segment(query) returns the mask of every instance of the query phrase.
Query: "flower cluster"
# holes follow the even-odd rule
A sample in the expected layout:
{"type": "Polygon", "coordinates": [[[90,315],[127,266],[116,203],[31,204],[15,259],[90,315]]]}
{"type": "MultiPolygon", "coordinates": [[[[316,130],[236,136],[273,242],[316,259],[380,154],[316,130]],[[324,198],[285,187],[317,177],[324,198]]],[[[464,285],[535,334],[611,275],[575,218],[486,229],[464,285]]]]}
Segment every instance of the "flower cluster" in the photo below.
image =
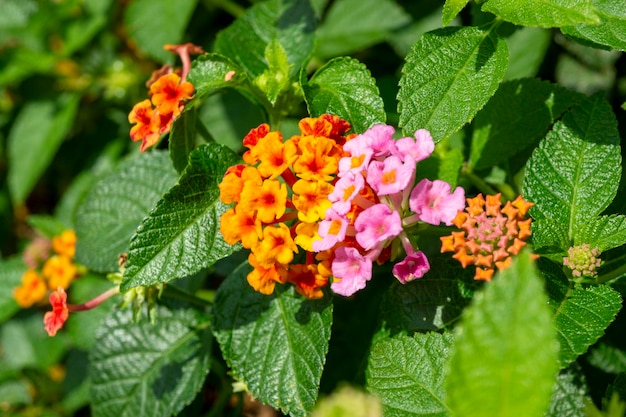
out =
{"type": "Polygon", "coordinates": [[[162,134],[169,132],[173,121],[179,116],[183,109],[185,100],[190,99],[194,92],[194,86],[186,80],[191,67],[190,54],[199,54],[204,52],[201,48],[190,43],[180,45],[165,45],[165,49],[177,54],[180,56],[183,68],[181,73],[175,72],[169,64],[154,72],[146,84],[149,89],[150,98],[142,101],[134,106],[128,117],[129,122],[134,125],[130,131],[130,136],[133,141],[141,141],[140,151],[144,151],[156,144],[162,134]]]}
{"type": "Polygon", "coordinates": [[[512,262],[511,255],[517,255],[526,244],[525,240],[531,236],[530,226],[532,219],[525,219],[527,212],[535,204],[525,201],[520,195],[512,202],[508,202],[502,208],[501,194],[488,195],[486,201],[480,193],[477,197],[467,199],[468,206],[454,218],[453,224],[462,230],[441,238],[442,243],[441,252],[455,252],[453,258],[457,259],[464,268],[470,265],[476,265],[475,279],[490,281],[494,273],[494,266],[501,270],[507,268],[512,262]]]}
{"type": "Polygon", "coordinates": [[[563,264],[572,270],[572,275],[579,278],[582,277],[594,277],[597,273],[597,268],[601,265],[600,252],[597,247],[592,249],[589,244],[582,244],[582,245],[570,247],[568,251],[568,257],[563,257],[563,264]]]}
{"type": "Polygon", "coordinates": [[[245,163],[229,168],[220,185],[220,195],[222,202],[235,205],[221,216],[220,229],[226,242],[250,249],[249,262],[253,269],[246,278],[252,287],[264,294],[272,293],[276,283],[294,283],[297,291],[309,298],[323,297],[322,288],[332,279],[331,290],[347,297],[362,288],[371,279],[373,263],[394,259],[404,247],[407,257],[394,267],[394,274],[403,283],[422,276],[430,268],[424,253],[415,250],[404,229],[419,222],[452,224],[452,220],[464,205],[464,191],[459,187],[452,194],[450,185],[442,181],[421,180],[414,188],[416,163],[428,157],[435,147],[429,132],[420,129],[414,137],[393,140],[394,128],[386,125],[376,125],[361,135],[346,135],[351,126],[336,116],[324,115],[318,118],[306,118],[299,123],[301,134],[284,141],[280,132],[270,131],[268,125],[264,124],[250,131],[242,143],[248,148],[243,157],[245,163]],[[297,254],[303,263],[294,262],[297,254]]]}
{"type": "Polygon", "coordinates": [[[48,290],[55,290],[60,287],[64,289],[68,288],[73,280],[78,276],[83,268],[73,263],[75,251],[76,236],[73,230],[67,230],[55,237],[50,241],[43,238],[36,238],[24,252],[24,261],[28,268],[22,277],[22,284],[14,289],[13,295],[18,305],[24,308],[28,308],[44,299],[48,290]]]}

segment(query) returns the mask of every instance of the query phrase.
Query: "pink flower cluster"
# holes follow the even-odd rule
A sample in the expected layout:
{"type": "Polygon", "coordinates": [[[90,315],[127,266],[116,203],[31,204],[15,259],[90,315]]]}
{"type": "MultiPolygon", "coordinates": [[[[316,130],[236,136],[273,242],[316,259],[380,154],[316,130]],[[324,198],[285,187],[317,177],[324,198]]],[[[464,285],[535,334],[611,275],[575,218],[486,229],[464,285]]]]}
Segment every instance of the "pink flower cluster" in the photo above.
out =
{"type": "Polygon", "coordinates": [[[452,225],[452,221],[465,204],[464,190],[459,186],[452,192],[450,185],[444,181],[423,179],[415,187],[416,164],[430,156],[434,149],[434,143],[429,132],[422,129],[417,131],[413,137],[405,137],[397,140],[393,139],[394,127],[386,125],[375,125],[364,133],[346,142],[343,148],[346,155],[340,159],[338,175],[334,190],[328,197],[332,204],[319,226],[318,232],[320,239],[313,242],[313,248],[317,253],[333,248],[334,256],[330,268],[335,279],[330,288],[340,295],[348,296],[363,288],[371,278],[373,261],[381,262],[398,257],[404,248],[405,258],[394,266],[393,274],[402,284],[421,277],[431,268],[424,253],[415,249],[405,230],[419,222],[452,225]]]}

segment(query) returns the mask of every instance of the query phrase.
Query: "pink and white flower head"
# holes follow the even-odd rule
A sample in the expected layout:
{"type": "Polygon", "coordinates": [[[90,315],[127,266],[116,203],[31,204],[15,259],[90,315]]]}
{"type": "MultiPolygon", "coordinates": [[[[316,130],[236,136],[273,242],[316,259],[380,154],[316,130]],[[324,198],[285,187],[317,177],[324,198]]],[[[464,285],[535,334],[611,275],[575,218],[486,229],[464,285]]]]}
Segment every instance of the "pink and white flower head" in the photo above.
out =
{"type": "Polygon", "coordinates": [[[380,244],[399,235],[403,231],[401,220],[399,213],[385,204],[380,203],[372,206],[361,212],[357,218],[354,225],[357,232],[355,237],[357,242],[363,249],[367,250],[374,249],[380,244]]]}
{"type": "Polygon", "coordinates": [[[362,135],[360,135],[347,142],[344,146],[344,150],[350,153],[350,156],[346,156],[341,158],[338,165],[338,177],[342,177],[348,173],[360,174],[367,169],[367,167],[370,162],[373,153],[367,142],[367,138],[362,135]]]}
{"type": "Polygon", "coordinates": [[[415,162],[409,157],[404,163],[398,156],[389,156],[383,161],[372,161],[369,166],[367,172],[367,178],[368,182],[374,190],[379,196],[399,193],[409,186],[409,182],[413,181],[415,169],[415,162]]]}
{"type": "Polygon", "coordinates": [[[314,250],[317,252],[332,248],[335,244],[344,240],[349,222],[346,217],[338,213],[331,207],[326,212],[326,216],[324,220],[319,223],[318,234],[323,239],[314,241],[312,245],[314,250]]]}
{"type": "Polygon", "coordinates": [[[344,296],[351,296],[356,292],[364,288],[372,276],[372,261],[366,257],[362,256],[356,248],[341,246],[335,252],[335,258],[332,264],[332,270],[333,276],[341,280],[331,283],[331,288],[334,292],[344,296]]]}
{"type": "Polygon", "coordinates": [[[452,225],[452,221],[460,210],[462,211],[465,207],[465,200],[464,189],[461,187],[456,187],[455,191],[451,194],[451,186],[447,182],[439,180],[431,181],[427,179],[423,179],[418,183],[410,194],[409,203],[410,209],[417,215],[419,220],[430,224],[437,225],[443,223],[449,226],[452,225]]]}
{"type": "Polygon", "coordinates": [[[421,129],[415,132],[415,138],[407,137],[402,138],[396,141],[396,146],[398,149],[399,153],[405,157],[411,157],[414,161],[414,163],[418,162],[427,158],[431,155],[434,150],[435,145],[429,130],[421,129]]]}
{"type": "Polygon", "coordinates": [[[367,138],[367,142],[375,157],[382,157],[398,153],[397,152],[396,144],[393,135],[395,133],[395,129],[391,126],[383,124],[377,124],[368,129],[368,130],[362,135],[367,138]]]}
{"type": "Polygon", "coordinates": [[[394,266],[392,271],[394,276],[403,284],[422,277],[425,273],[429,271],[430,266],[427,258],[422,251],[417,251],[406,256],[405,259],[395,265],[394,266]]]}
{"type": "Polygon", "coordinates": [[[333,203],[332,208],[339,214],[344,215],[350,211],[352,201],[357,194],[364,188],[365,181],[361,174],[354,174],[353,172],[349,172],[344,176],[342,177],[336,182],[335,187],[332,193],[328,195],[328,199],[333,203]]]}

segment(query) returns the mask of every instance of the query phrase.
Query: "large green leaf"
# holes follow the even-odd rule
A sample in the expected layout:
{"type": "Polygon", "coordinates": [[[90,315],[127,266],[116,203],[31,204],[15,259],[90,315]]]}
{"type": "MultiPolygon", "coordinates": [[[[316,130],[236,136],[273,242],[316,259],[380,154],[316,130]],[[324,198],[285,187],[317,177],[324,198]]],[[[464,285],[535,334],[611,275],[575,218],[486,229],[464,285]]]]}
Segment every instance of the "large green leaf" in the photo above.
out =
{"type": "Polygon", "coordinates": [[[22,276],[26,270],[26,267],[23,262],[22,258],[18,256],[5,259],[0,259],[0,323],[4,321],[21,309],[15,301],[13,295],[13,289],[20,285],[22,276]]]}
{"type": "Polygon", "coordinates": [[[195,147],[196,143],[197,127],[196,128],[197,118],[197,108],[194,106],[187,106],[180,116],[175,122],[172,127],[168,142],[170,155],[174,168],[180,173],[187,167],[189,155],[195,147]]]}
{"type": "Polygon", "coordinates": [[[503,83],[496,93],[475,118],[469,162],[474,168],[479,169],[497,165],[534,144],[544,137],[552,124],[565,111],[574,104],[576,95],[557,85],[535,79],[522,79],[503,83]]]}
{"type": "Polygon", "coordinates": [[[592,46],[602,46],[605,48],[626,51],[626,3],[613,0],[593,0],[593,4],[600,19],[600,24],[582,24],[574,26],[568,26],[561,29],[565,34],[578,40],[583,43],[591,43],[592,46]]]}
{"type": "Polygon", "coordinates": [[[94,417],[168,417],[176,414],[192,401],[202,386],[209,369],[212,338],[209,326],[209,316],[194,309],[183,307],[168,307],[160,304],[157,308],[158,321],[153,325],[147,318],[137,323],[133,319],[133,312],[129,309],[116,312],[108,317],[97,331],[96,342],[91,352],[89,373],[91,381],[92,410],[94,417]]]}
{"type": "Polygon", "coordinates": [[[551,395],[557,368],[556,334],[552,320],[552,316],[543,287],[529,254],[525,250],[513,262],[512,266],[496,275],[493,281],[475,295],[471,306],[465,310],[449,365],[446,386],[449,406],[456,415],[465,417],[482,416],[511,416],[540,417],[544,415],[551,395]]]}
{"type": "Polygon", "coordinates": [[[194,99],[189,103],[193,104],[198,99],[203,99],[212,94],[219,89],[227,87],[240,87],[246,85],[248,78],[241,68],[226,57],[215,53],[201,55],[194,60],[187,80],[192,83],[195,89],[194,99]]]}
{"type": "Polygon", "coordinates": [[[544,417],[584,417],[588,415],[585,412],[585,401],[591,400],[588,394],[588,388],[584,376],[580,370],[572,369],[567,369],[561,371],[557,377],[553,390],[552,398],[549,410],[544,417]]]}
{"type": "Polygon", "coordinates": [[[313,116],[318,116],[325,113],[337,115],[350,122],[354,132],[362,132],[377,123],[384,123],[386,119],[384,104],[374,79],[363,64],[353,58],[336,58],[319,68],[308,83],[302,83],[309,112],[313,116]]]}
{"type": "Polygon", "coordinates": [[[509,64],[505,75],[505,79],[510,80],[528,77],[534,77],[538,73],[553,39],[553,35],[551,31],[547,29],[534,27],[522,27],[516,29],[514,33],[506,37],[509,53],[509,64]]]}
{"type": "Polygon", "coordinates": [[[595,367],[607,373],[615,374],[626,373],[626,351],[617,347],[601,342],[599,342],[589,350],[589,355],[586,357],[589,363],[595,367]]]}
{"type": "Polygon", "coordinates": [[[69,131],[74,120],[80,99],[80,95],[62,95],[54,99],[43,101],[33,101],[26,104],[15,120],[7,140],[8,167],[7,181],[13,202],[17,204],[24,202],[40,177],[47,168],[69,131]]]}
{"type": "Polygon", "coordinates": [[[506,42],[496,34],[494,26],[485,27],[460,27],[439,29],[424,34],[408,54],[402,72],[398,97],[399,103],[400,123],[406,134],[412,134],[417,130],[423,128],[428,129],[436,142],[452,134],[473,118],[495,92],[506,71],[508,55],[506,42]]]}
{"type": "Polygon", "coordinates": [[[580,228],[575,231],[574,240],[574,244],[588,243],[592,247],[597,247],[601,252],[621,246],[626,244],[626,216],[622,215],[612,215],[610,216],[601,216],[591,219],[587,222],[582,224],[580,228]]]}
{"type": "Polygon", "coordinates": [[[183,34],[198,0],[179,0],[175,2],[168,0],[133,0],[125,10],[124,19],[125,27],[129,35],[135,42],[138,48],[162,62],[173,62],[174,54],[163,49],[164,45],[181,43],[183,34]]]}
{"type": "Polygon", "coordinates": [[[595,95],[566,113],[562,120],[556,123],[553,128],[534,151],[527,164],[523,187],[523,192],[526,199],[535,203],[530,214],[535,218],[547,218],[557,221],[567,228],[568,240],[573,240],[578,230],[607,207],[615,196],[620,179],[621,169],[621,158],[616,120],[610,106],[601,95],[595,95]]]}
{"type": "Polygon", "coordinates": [[[332,305],[328,296],[321,300],[306,300],[295,292],[293,286],[276,288],[274,295],[268,296],[255,292],[246,281],[246,275],[251,269],[246,262],[235,270],[217,290],[215,301],[214,332],[222,352],[236,379],[241,380],[255,397],[290,415],[302,417],[311,411],[317,399],[319,384],[327,353],[332,321],[332,305]]]}
{"type": "Polygon", "coordinates": [[[315,54],[321,58],[337,57],[358,51],[383,41],[389,36],[390,32],[403,26],[410,22],[410,16],[393,0],[339,0],[332,3],[317,31],[317,45],[315,54]]]}
{"type": "Polygon", "coordinates": [[[76,261],[97,272],[109,272],[118,270],[117,256],[128,251],[130,239],[142,220],[162,196],[176,181],[178,177],[166,152],[154,151],[145,154],[137,154],[121,163],[116,170],[105,176],[95,184],[76,211],[76,230],[77,238],[76,261]]]}
{"type": "Polygon", "coordinates": [[[595,11],[591,0],[526,0],[522,1],[514,0],[487,0],[482,5],[483,11],[492,13],[506,21],[519,25],[524,26],[557,27],[584,23],[589,24],[599,23],[599,19],[595,11]]]}
{"type": "Polygon", "coordinates": [[[383,404],[385,417],[404,417],[413,416],[444,417],[450,415],[450,409],[446,406],[444,384],[444,366],[449,356],[449,351],[453,341],[453,336],[449,333],[417,333],[412,337],[401,335],[391,338],[378,339],[372,346],[367,370],[367,388],[378,396],[383,404]]]}
{"type": "Polygon", "coordinates": [[[276,39],[284,49],[291,65],[291,78],[295,78],[312,53],[314,45],[315,14],[308,0],[269,0],[255,5],[250,8],[232,24],[218,34],[215,44],[215,51],[229,58],[245,70],[253,79],[262,74],[268,67],[263,52],[271,41],[276,39]]]}
{"type": "Polygon", "coordinates": [[[185,277],[211,265],[216,261],[232,253],[234,247],[224,242],[219,229],[220,216],[228,207],[219,200],[218,185],[227,169],[239,161],[238,155],[223,145],[212,143],[201,147],[191,153],[188,168],[184,171],[178,184],[169,191],[143,221],[131,240],[122,288],[124,290],[141,285],[145,286],[185,277]]]}

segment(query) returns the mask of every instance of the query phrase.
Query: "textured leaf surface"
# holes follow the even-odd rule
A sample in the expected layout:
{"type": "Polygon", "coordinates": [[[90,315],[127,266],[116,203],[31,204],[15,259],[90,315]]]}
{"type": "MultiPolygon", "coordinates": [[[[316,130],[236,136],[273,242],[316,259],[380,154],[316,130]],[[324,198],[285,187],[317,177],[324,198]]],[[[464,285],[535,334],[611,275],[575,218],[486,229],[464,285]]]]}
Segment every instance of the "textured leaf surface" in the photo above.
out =
{"type": "Polygon", "coordinates": [[[224,146],[212,143],[201,147],[191,153],[189,166],[184,172],[178,184],[169,191],[143,221],[131,240],[122,288],[126,289],[141,285],[145,286],[180,278],[190,275],[210,265],[233,252],[233,247],[224,241],[219,230],[220,216],[228,207],[219,200],[218,185],[228,167],[237,163],[239,159],[236,153],[224,146]]]}
{"type": "Polygon", "coordinates": [[[400,82],[399,100],[400,123],[406,134],[412,134],[420,128],[429,129],[436,143],[453,133],[473,118],[495,92],[506,71],[508,55],[506,42],[496,34],[493,28],[465,27],[461,28],[445,28],[425,33],[407,55],[400,82]]]}
{"type": "Polygon", "coordinates": [[[262,74],[268,67],[263,54],[267,46],[273,39],[277,39],[286,52],[289,63],[293,65],[290,76],[294,79],[308,59],[314,46],[315,15],[308,0],[270,0],[256,4],[250,8],[232,24],[227,28],[218,34],[215,45],[215,50],[219,53],[228,57],[245,70],[253,79],[262,74]]]}
{"type": "Polygon", "coordinates": [[[212,336],[209,327],[209,317],[195,309],[168,307],[160,304],[157,308],[157,322],[153,325],[145,318],[139,322],[133,322],[133,312],[129,309],[115,312],[107,318],[97,332],[95,345],[91,352],[89,373],[92,383],[91,392],[93,416],[98,417],[137,417],[141,416],[166,417],[177,414],[186,405],[192,401],[202,386],[209,369],[212,336]]]}
{"type": "Polygon", "coordinates": [[[511,80],[519,78],[534,77],[538,72],[547,52],[552,40],[553,36],[552,32],[548,29],[533,27],[520,27],[512,34],[506,38],[509,51],[509,64],[504,79],[511,80]]]}
{"type": "Polygon", "coordinates": [[[417,333],[412,337],[401,335],[391,338],[380,339],[373,344],[371,351],[367,369],[367,388],[374,393],[382,400],[385,417],[425,416],[434,417],[443,417],[448,416],[450,411],[446,405],[444,385],[444,366],[449,356],[449,351],[453,341],[453,336],[449,333],[431,333],[417,333]]]}
{"type": "Polygon", "coordinates": [[[599,94],[566,113],[562,120],[556,123],[553,128],[534,151],[527,164],[523,188],[523,193],[526,199],[535,203],[530,214],[535,218],[550,218],[560,223],[567,228],[569,241],[574,238],[577,230],[583,227],[589,220],[602,212],[610,203],[616,194],[621,172],[621,159],[616,121],[609,105],[599,94]]]}
{"type": "Polygon", "coordinates": [[[163,49],[163,45],[180,43],[185,29],[198,0],[179,0],[175,2],[168,0],[135,0],[130,2],[125,12],[124,18],[125,26],[130,36],[135,42],[138,48],[163,62],[173,62],[175,55],[163,49]]]}
{"type": "Polygon", "coordinates": [[[571,369],[567,369],[560,372],[556,379],[549,410],[544,417],[584,417],[588,415],[585,412],[585,400],[590,401],[591,399],[588,394],[588,388],[582,372],[576,372],[571,369]]]}
{"type": "Polygon", "coordinates": [[[569,26],[561,28],[564,33],[585,43],[586,41],[595,44],[601,45],[606,48],[626,51],[626,3],[612,0],[596,0],[592,2],[600,19],[600,23],[592,25],[584,25],[569,26]]]}
{"type": "Polygon", "coordinates": [[[600,342],[591,349],[587,358],[590,364],[600,369],[605,372],[615,374],[626,373],[626,352],[620,348],[604,343],[600,342]]]}
{"type": "Polygon", "coordinates": [[[410,22],[410,17],[396,2],[389,0],[339,0],[331,3],[330,7],[317,31],[317,43],[315,52],[316,56],[323,58],[335,57],[352,53],[376,44],[385,40],[393,30],[402,27],[410,22]]]}
{"type": "Polygon", "coordinates": [[[16,256],[6,259],[0,259],[0,323],[4,321],[20,310],[20,308],[13,298],[13,289],[20,285],[22,276],[26,270],[26,268],[21,257],[16,256]]]}
{"type": "Polygon", "coordinates": [[[551,394],[557,367],[556,335],[546,297],[543,291],[543,285],[527,252],[522,252],[511,267],[496,275],[493,281],[475,295],[471,306],[465,310],[461,325],[458,329],[455,347],[451,356],[446,384],[449,405],[455,415],[467,417],[480,416],[512,416],[541,417],[546,410],[551,394]]]}
{"type": "Polygon", "coordinates": [[[248,79],[246,74],[242,72],[241,68],[235,64],[226,57],[218,54],[211,53],[202,55],[194,59],[190,72],[187,79],[194,85],[195,93],[194,100],[203,99],[221,88],[230,87],[238,87],[246,83],[248,79]]]}
{"type": "Polygon", "coordinates": [[[626,243],[626,216],[622,215],[612,215],[610,216],[600,216],[590,220],[586,223],[582,224],[580,229],[576,230],[574,241],[580,243],[588,243],[593,247],[597,247],[601,252],[621,246],[626,243]]]}
{"type": "Polygon", "coordinates": [[[187,167],[189,155],[195,147],[196,141],[196,132],[197,112],[197,108],[187,106],[172,126],[171,132],[168,139],[170,156],[174,168],[180,173],[187,167]]]}
{"type": "Polygon", "coordinates": [[[469,0],[446,0],[442,12],[442,22],[445,27],[452,22],[452,21],[459,13],[469,2],[469,0]]]}
{"type": "Polygon", "coordinates": [[[7,139],[8,168],[7,181],[13,203],[22,203],[28,196],[38,180],[51,162],[54,156],[61,145],[73,123],[78,107],[80,97],[76,95],[63,95],[54,100],[40,101],[33,101],[24,106],[17,116],[7,139]]]}
{"type": "Polygon", "coordinates": [[[554,121],[573,104],[576,96],[567,90],[556,85],[536,79],[523,79],[503,83],[496,93],[481,111],[475,116],[470,157],[470,165],[477,169],[489,167],[500,163],[529,147],[543,138],[554,121]]]}
{"type": "Polygon", "coordinates": [[[274,295],[268,296],[255,292],[246,281],[246,275],[251,269],[246,262],[232,273],[217,291],[215,301],[214,332],[223,354],[236,379],[242,380],[254,397],[293,416],[304,416],[311,411],[317,399],[319,384],[328,348],[332,319],[332,306],[328,296],[321,300],[305,300],[294,291],[294,287],[276,289],[274,295]]]}
{"type": "Polygon", "coordinates": [[[143,219],[166,191],[174,185],[178,177],[166,152],[153,151],[146,154],[138,154],[121,163],[116,170],[105,176],[95,184],[77,210],[76,219],[76,230],[77,238],[76,261],[97,272],[118,271],[117,255],[128,251],[130,239],[143,219]]]}
{"type": "Polygon", "coordinates": [[[324,66],[317,70],[309,82],[303,85],[306,101],[311,115],[315,117],[325,113],[338,115],[351,123],[352,131],[361,133],[376,123],[384,123],[386,119],[383,101],[379,94],[378,88],[369,71],[363,64],[354,59],[348,58],[338,58],[330,61],[324,66]]]}
{"type": "Polygon", "coordinates": [[[595,11],[591,0],[525,0],[521,2],[517,0],[488,0],[481,5],[483,11],[492,13],[506,21],[519,25],[525,26],[558,27],[583,23],[594,24],[600,21],[595,11]]]}

